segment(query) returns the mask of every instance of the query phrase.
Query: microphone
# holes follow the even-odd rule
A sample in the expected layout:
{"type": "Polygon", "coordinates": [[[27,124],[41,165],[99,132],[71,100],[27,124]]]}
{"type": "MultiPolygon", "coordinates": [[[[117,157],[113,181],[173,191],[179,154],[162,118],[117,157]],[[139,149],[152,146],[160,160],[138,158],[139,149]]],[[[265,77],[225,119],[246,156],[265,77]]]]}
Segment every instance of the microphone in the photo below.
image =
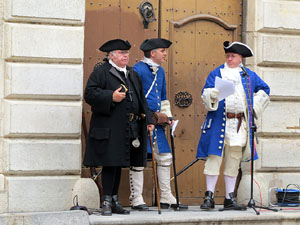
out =
{"type": "Polygon", "coordinates": [[[240,64],[239,67],[241,68],[243,72],[243,76],[246,77],[244,76],[249,76],[248,72],[246,70],[243,65],[244,64],[240,64]]]}

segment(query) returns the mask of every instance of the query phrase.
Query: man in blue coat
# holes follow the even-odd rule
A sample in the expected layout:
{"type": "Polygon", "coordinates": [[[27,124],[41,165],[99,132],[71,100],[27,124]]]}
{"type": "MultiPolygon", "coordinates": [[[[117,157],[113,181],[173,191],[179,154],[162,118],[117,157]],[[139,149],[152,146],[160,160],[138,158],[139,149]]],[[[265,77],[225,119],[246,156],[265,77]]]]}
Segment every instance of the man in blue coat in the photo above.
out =
{"type": "MultiPolygon", "coordinates": [[[[144,53],[144,59],[136,64],[133,68],[139,75],[143,81],[144,92],[149,108],[153,112],[158,112],[165,113],[170,119],[170,125],[174,124],[170,108],[170,104],[167,98],[166,89],[165,71],[160,65],[164,62],[167,55],[167,49],[172,44],[169,40],[158,38],[151,39],[147,39],[141,44],[140,48],[144,53]]],[[[157,124],[154,130],[154,142],[153,144],[155,152],[155,156],[157,163],[157,173],[160,191],[160,200],[161,208],[164,209],[171,207],[172,208],[176,208],[176,198],[171,194],[170,177],[170,168],[172,161],[172,154],[164,131],[164,127],[157,124]]],[[[131,208],[142,211],[148,210],[148,208],[144,201],[142,196],[143,184],[143,171],[144,167],[131,167],[130,172],[130,178],[131,194],[130,196],[131,208]]],[[[148,138],[148,153],[151,153],[150,145],[150,141],[148,138]]],[[[179,205],[180,209],[187,209],[187,206],[179,205]]]]}
{"type": "MultiPolygon", "coordinates": [[[[223,45],[226,56],[226,62],[217,68],[208,75],[205,85],[202,91],[202,98],[205,106],[208,111],[207,116],[201,128],[201,135],[198,146],[197,157],[206,160],[204,171],[206,178],[207,192],[206,190],[204,202],[200,207],[203,209],[209,209],[214,208],[214,192],[217,181],[222,160],[224,157],[225,164],[223,173],[224,175],[226,194],[224,202],[224,208],[239,210],[247,209],[238,205],[234,194],[234,190],[241,160],[250,160],[251,144],[251,132],[249,132],[251,126],[252,116],[258,119],[269,102],[269,98],[270,88],[256,73],[247,68],[243,68],[242,57],[249,57],[253,56],[252,50],[245,44],[238,42],[230,43],[226,40],[223,45]],[[216,77],[233,82],[235,87],[234,93],[228,96],[224,99],[218,99],[219,91],[215,87],[215,83],[216,77]],[[250,113],[253,104],[254,116],[250,113]]],[[[255,151],[255,159],[258,157],[255,151]]]]}

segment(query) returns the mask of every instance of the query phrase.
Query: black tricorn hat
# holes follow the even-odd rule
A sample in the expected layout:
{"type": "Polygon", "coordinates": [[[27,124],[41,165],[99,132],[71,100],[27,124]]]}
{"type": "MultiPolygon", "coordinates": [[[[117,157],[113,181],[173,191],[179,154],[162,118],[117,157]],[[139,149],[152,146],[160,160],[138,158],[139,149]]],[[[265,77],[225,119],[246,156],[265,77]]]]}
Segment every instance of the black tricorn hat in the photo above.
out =
{"type": "Polygon", "coordinates": [[[172,43],[172,42],[166,39],[160,38],[153,38],[151,39],[147,39],[143,41],[140,47],[141,50],[145,52],[148,51],[150,51],[154,49],[161,48],[169,48],[169,47],[172,43]]]}
{"type": "Polygon", "coordinates": [[[242,56],[243,57],[249,57],[253,56],[253,53],[250,47],[245,44],[244,44],[240,42],[232,42],[229,46],[229,41],[225,41],[223,44],[223,45],[225,52],[226,53],[230,52],[232,53],[236,53],[242,56]]]}
{"type": "Polygon", "coordinates": [[[131,48],[131,44],[126,40],[126,41],[119,39],[115,39],[108,41],[103,44],[99,49],[101,51],[106,52],[110,52],[116,50],[129,50],[131,48]]]}

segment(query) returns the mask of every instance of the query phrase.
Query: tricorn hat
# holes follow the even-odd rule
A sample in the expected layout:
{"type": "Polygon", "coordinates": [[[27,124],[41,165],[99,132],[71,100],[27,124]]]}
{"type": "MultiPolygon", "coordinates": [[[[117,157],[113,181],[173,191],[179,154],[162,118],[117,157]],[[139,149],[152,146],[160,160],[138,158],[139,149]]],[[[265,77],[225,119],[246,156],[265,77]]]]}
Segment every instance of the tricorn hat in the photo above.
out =
{"type": "Polygon", "coordinates": [[[154,49],[161,48],[169,48],[169,47],[172,43],[171,41],[161,38],[151,38],[153,39],[148,39],[144,40],[140,47],[141,50],[145,52],[148,51],[150,51],[154,49]]]}
{"type": "Polygon", "coordinates": [[[119,39],[115,39],[108,41],[103,44],[99,49],[101,51],[106,52],[110,52],[116,50],[129,50],[131,48],[131,44],[126,40],[126,41],[119,39]]]}
{"type": "Polygon", "coordinates": [[[223,45],[225,52],[226,53],[230,52],[232,53],[236,53],[242,56],[243,57],[249,57],[253,56],[253,53],[250,47],[245,44],[244,44],[240,42],[232,42],[229,46],[229,41],[225,41],[223,44],[223,45]]]}

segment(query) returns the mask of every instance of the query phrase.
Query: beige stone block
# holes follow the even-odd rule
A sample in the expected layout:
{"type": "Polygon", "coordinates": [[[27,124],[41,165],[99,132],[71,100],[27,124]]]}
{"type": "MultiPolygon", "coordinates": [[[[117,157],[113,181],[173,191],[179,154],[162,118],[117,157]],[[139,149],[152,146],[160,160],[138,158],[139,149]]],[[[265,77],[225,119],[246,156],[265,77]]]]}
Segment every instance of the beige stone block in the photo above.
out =
{"type": "Polygon", "coordinates": [[[5,140],[6,161],[6,173],[13,174],[19,174],[23,173],[28,174],[71,174],[80,174],[81,168],[81,140],[31,140],[33,139],[26,140],[22,139],[20,140],[16,140],[5,140]]]}
{"type": "Polygon", "coordinates": [[[5,191],[5,176],[2,174],[0,174],[0,193],[5,191]]]}
{"type": "Polygon", "coordinates": [[[39,0],[4,0],[5,4],[4,18],[9,21],[34,22],[60,23],[63,24],[83,24],[85,17],[85,0],[74,0],[70,1],[66,0],[53,0],[49,1],[39,0]]]}
{"type": "Polygon", "coordinates": [[[288,138],[289,137],[283,138],[259,138],[259,145],[257,145],[257,150],[259,154],[259,159],[255,163],[255,167],[257,171],[300,171],[300,163],[299,165],[300,157],[299,153],[300,147],[300,140],[288,138]]]}
{"type": "Polygon", "coordinates": [[[0,173],[3,173],[4,164],[4,160],[5,154],[3,153],[5,153],[2,139],[0,137],[0,173]]]}
{"type": "Polygon", "coordinates": [[[80,136],[81,130],[82,102],[58,102],[26,101],[5,101],[5,135],[9,137],[74,137],[78,138],[80,136]]]}
{"type": "Polygon", "coordinates": [[[71,211],[55,212],[33,213],[26,213],[23,217],[23,223],[19,225],[72,225],[90,225],[89,220],[89,216],[87,212],[82,210],[75,210],[71,211]]]}
{"type": "Polygon", "coordinates": [[[89,220],[89,216],[87,212],[82,210],[74,210],[72,211],[49,212],[41,212],[19,213],[7,213],[0,215],[0,224],[3,225],[90,225],[89,220]]]}
{"type": "Polygon", "coordinates": [[[8,210],[8,193],[6,192],[0,192],[0,214],[3,213],[7,212],[8,210]]]}
{"type": "Polygon", "coordinates": [[[75,203],[77,199],[78,201],[78,205],[87,207],[88,208],[92,208],[96,209],[100,208],[100,197],[98,188],[95,182],[90,178],[79,178],[81,179],[77,180],[74,186],[72,194],[72,200],[73,198],[75,203]]]}
{"type": "Polygon", "coordinates": [[[37,211],[41,212],[50,211],[54,211],[69,210],[72,205],[72,189],[75,183],[79,178],[78,176],[50,176],[52,177],[44,176],[27,176],[25,177],[7,176],[8,194],[9,192],[8,201],[8,212],[32,212],[37,211]]]}
{"type": "Polygon", "coordinates": [[[299,115],[300,105],[298,102],[276,101],[271,101],[270,103],[263,113],[261,126],[259,129],[260,132],[271,134],[291,135],[300,133],[300,129],[296,128],[300,126],[300,117],[299,115]],[[297,129],[290,129],[294,127],[297,129]]]}
{"type": "Polygon", "coordinates": [[[292,30],[300,30],[300,23],[299,25],[300,18],[300,1],[282,1],[258,0],[257,3],[257,21],[258,25],[257,29],[270,30],[270,29],[275,31],[279,29],[288,31],[292,32],[292,30]]]}
{"type": "Polygon", "coordinates": [[[5,44],[4,55],[7,61],[18,60],[25,61],[50,62],[63,62],[82,63],[83,59],[84,33],[83,27],[69,26],[36,25],[30,24],[5,23],[4,28],[4,40],[5,44]]]}
{"type": "Polygon", "coordinates": [[[5,96],[9,98],[23,98],[46,99],[75,99],[79,100],[82,98],[83,84],[83,67],[82,65],[38,64],[10,63],[6,63],[6,67],[5,96]]]}
{"type": "Polygon", "coordinates": [[[300,70],[295,68],[269,68],[265,67],[267,68],[259,68],[258,72],[266,83],[271,87],[271,98],[284,98],[299,99],[300,97],[300,78],[299,73],[300,75],[300,70]]]}
{"type": "MultiPolygon", "coordinates": [[[[257,8],[257,0],[245,0],[243,2],[243,30],[247,32],[250,32],[256,31],[256,20],[253,18],[256,18],[257,8]]],[[[243,37],[247,36],[249,34],[247,33],[247,35],[243,35],[243,37]]],[[[259,1],[261,0],[258,0],[259,1]]]]}
{"type": "Polygon", "coordinates": [[[269,66],[284,65],[286,66],[295,65],[299,66],[300,64],[298,57],[298,52],[300,52],[300,41],[299,36],[295,35],[287,35],[265,34],[258,34],[257,39],[257,63],[262,66],[265,65],[269,66]]]}

